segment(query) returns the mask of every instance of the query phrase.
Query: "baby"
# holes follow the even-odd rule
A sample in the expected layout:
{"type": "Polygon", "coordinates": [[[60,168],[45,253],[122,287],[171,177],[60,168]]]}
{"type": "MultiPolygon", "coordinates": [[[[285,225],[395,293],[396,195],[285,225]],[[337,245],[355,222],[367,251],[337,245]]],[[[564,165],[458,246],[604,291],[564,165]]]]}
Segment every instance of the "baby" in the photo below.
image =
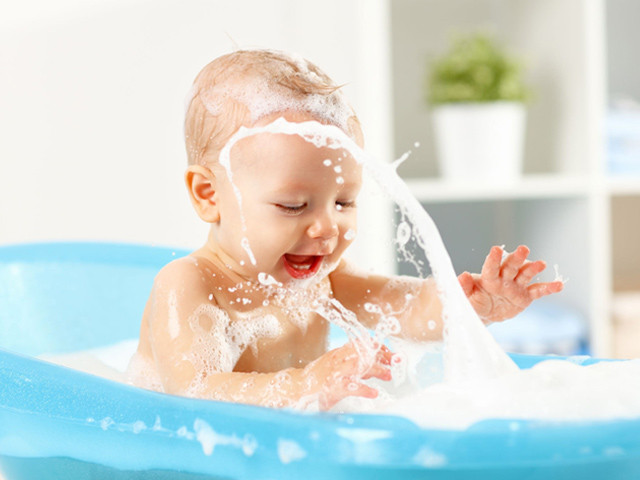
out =
{"type": "MultiPolygon", "coordinates": [[[[361,148],[364,143],[359,121],[333,80],[307,60],[272,51],[239,51],[214,59],[195,78],[184,125],[189,165],[184,177],[192,203],[200,218],[212,226],[204,247],[165,266],[157,275],[142,320],[138,350],[129,367],[135,385],[173,394],[278,407],[306,405],[317,401],[320,409],[328,409],[347,396],[374,398],[378,392],[363,381],[371,377],[389,381],[392,352],[378,343],[370,355],[363,355],[365,339],[361,329],[375,329],[381,318],[392,317],[399,323],[396,335],[416,341],[438,340],[442,335],[442,309],[433,280],[408,277],[390,278],[361,273],[341,258],[355,236],[358,195],[362,179],[362,168],[349,151],[315,144],[299,135],[266,130],[277,121],[297,125],[335,126],[361,148]],[[328,351],[329,320],[340,322],[358,337],[342,347],[328,351]],[[257,133],[238,138],[241,127],[258,128],[257,133]]],[[[503,249],[493,246],[479,275],[464,273],[458,278],[474,309],[486,324],[515,316],[537,298],[562,290],[562,282],[530,283],[545,267],[544,261],[527,262],[529,250],[522,245],[503,259],[503,249]]]]}

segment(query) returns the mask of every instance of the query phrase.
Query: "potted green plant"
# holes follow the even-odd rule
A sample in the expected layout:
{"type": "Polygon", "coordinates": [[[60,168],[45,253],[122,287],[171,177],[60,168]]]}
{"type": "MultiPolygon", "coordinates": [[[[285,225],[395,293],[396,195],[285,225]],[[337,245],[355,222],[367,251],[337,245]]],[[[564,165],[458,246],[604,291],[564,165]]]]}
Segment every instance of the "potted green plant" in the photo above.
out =
{"type": "Polygon", "coordinates": [[[518,178],[522,170],[524,134],[526,116],[525,101],[529,94],[523,78],[522,65],[508,56],[492,37],[482,34],[473,34],[456,39],[447,53],[431,62],[425,84],[425,96],[432,109],[436,148],[442,175],[448,179],[466,179],[489,178],[503,180],[518,178]]]}

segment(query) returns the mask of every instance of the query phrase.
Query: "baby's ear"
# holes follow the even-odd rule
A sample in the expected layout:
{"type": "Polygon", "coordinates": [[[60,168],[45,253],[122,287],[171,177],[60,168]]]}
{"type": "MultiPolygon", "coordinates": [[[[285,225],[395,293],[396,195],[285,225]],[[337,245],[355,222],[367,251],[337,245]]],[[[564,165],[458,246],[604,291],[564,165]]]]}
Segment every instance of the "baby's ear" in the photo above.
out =
{"type": "Polygon", "coordinates": [[[190,165],[185,172],[185,180],[191,201],[196,211],[202,220],[208,223],[215,223],[219,221],[220,217],[219,208],[217,203],[216,186],[216,179],[214,173],[208,168],[201,165],[190,165]]]}

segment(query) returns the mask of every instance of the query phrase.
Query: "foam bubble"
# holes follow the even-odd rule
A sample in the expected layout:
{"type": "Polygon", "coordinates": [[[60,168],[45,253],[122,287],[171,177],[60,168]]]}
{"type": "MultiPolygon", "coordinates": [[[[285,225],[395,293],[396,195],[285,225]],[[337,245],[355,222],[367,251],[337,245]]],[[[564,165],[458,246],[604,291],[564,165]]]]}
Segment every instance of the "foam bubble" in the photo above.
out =
{"type": "Polygon", "coordinates": [[[258,281],[261,285],[268,286],[282,286],[282,284],[275,279],[275,278],[268,274],[264,272],[260,272],[258,275],[258,281]]]}
{"type": "Polygon", "coordinates": [[[402,247],[407,244],[407,243],[411,237],[411,227],[407,222],[403,221],[397,226],[396,237],[396,241],[399,247],[402,247]]]}
{"type": "MultiPolygon", "coordinates": [[[[320,119],[336,125],[345,130],[348,126],[348,119],[355,115],[342,92],[338,89],[328,94],[295,94],[289,89],[278,83],[277,79],[278,74],[267,78],[257,79],[253,77],[248,81],[233,83],[219,83],[199,93],[201,99],[208,112],[214,117],[224,113],[226,102],[233,101],[245,106],[250,114],[252,123],[271,114],[290,110],[307,112],[320,119]]],[[[310,83],[317,81],[318,75],[309,69],[308,62],[300,57],[290,57],[291,61],[297,65],[300,75],[310,83]]],[[[282,75],[289,75],[288,66],[283,66],[282,75]]],[[[190,101],[196,93],[194,91],[189,98],[190,101]]],[[[288,55],[279,51],[278,55],[288,55]]]]}
{"type": "Polygon", "coordinates": [[[555,276],[554,281],[559,281],[563,283],[563,284],[567,282],[568,281],[568,277],[566,280],[560,273],[558,264],[554,264],[554,268],[555,276]]]}
{"type": "Polygon", "coordinates": [[[243,439],[235,435],[225,435],[217,432],[204,420],[197,418],[194,422],[195,439],[201,444],[204,455],[210,456],[217,445],[232,446],[241,449],[246,456],[252,456],[258,446],[254,436],[246,435],[243,439]]]}
{"type": "Polygon", "coordinates": [[[300,460],[306,457],[307,453],[298,443],[293,440],[285,439],[279,439],[277,446],[278,456],[280,460],[283,464],[288,464],[295,461],[300,460]]]}
{"type": "Polygon", "coordinates": [[[100,421],[100,425],[101,429],[105,431],[115,424],[115,421],[110,417],[105,417],[100,421]]]}
{"type": "Polygon", "coordinates": [[[132,430],[134,434],[138,434],[143,431],[147,429],[147,428],[146,424],[142,421],[138,421],[134,422],[132,426],[132,430]]]}
{"type": "MultiPolygon", "coordinates": [[[[227,312],[215,306],[208,304],[202,304],[193,312],[188,321],[194,336],[193,344],[187,358],[192,364],[197,373],[195,379],[204,378],[208,375],[223,372],[231,372],[239,359],[246,349],[250,348],[257,354],[257,342],[263,338],[275,338],[281,334],[281,329],[279,321],[273,314],[250,314],[240,315],[232,321],[227,312]]],[[[196,394],[203,386],[196,381],[190,388],[191,394],[196,394]]]]}
{"type": "Polygon", "coordinates": [[[251,249],[248,238],[244,236],[241,240],[241,245],[242,247],[246,252],[249,256],[251,263],[255,266],[256,264],[256,260],[252,250],[251,249]]]}

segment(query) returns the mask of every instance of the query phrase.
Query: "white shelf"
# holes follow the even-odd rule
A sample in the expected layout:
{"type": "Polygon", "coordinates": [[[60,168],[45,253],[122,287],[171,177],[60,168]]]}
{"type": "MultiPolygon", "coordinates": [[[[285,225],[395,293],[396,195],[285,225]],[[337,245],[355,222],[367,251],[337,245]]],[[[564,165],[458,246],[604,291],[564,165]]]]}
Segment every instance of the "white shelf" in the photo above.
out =
{"type": "Polygon", "coordinates": [[[635,195],[640,195],[640,175],[630,175],[626,177],[610,177],[607,182],[607,189],[610,194],[614,196],[635,195]]]}
{"type": "Polygon", "coordinates": [[[462,182],[431,178],[415,178],[407,179],[406,182],[413,194],[419,201],[427,203],[439,203],[504,200],[547,199],[575,198],[585,197],[589,194],[590,188],[589,178],[582,176],[574,176],[546,174],[542,175],[527,175],[513,182],[480,182],[476,181],[462,182]]]}
{"type": "Polygon", "coordinates": [[[606,195],[615,196],[640,196],[640,175],[630,175],[626,177],[612,176],[603,181],[594,181],[590,178],[585,176],[558,175],[554,174],[533,174],[524,176],[513,182],[503,182],[453,181],[436,178],[408,178],[404,180],[414,195],[419,201],[427,203],[442,203],[480,201],[553,199],[588,197],[591,193],[604,191],[606,195]]]}

